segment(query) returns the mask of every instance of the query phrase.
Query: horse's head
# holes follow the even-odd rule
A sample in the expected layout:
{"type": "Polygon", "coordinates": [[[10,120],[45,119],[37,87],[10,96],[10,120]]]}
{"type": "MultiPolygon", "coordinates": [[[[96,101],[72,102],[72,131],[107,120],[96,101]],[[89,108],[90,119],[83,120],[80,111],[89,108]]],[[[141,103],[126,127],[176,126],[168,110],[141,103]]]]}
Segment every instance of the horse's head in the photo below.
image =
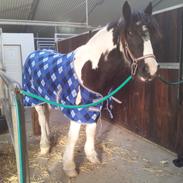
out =
{"type": "Polygon", "coordinates": [[[138,76],[139,79],[143,81],[151,81],[155,76],[157,72],[158,68],[158,64],[155,56],[153,50],[152,45],[151,43],[156,36],[159,32],[158,31],[157,25],[155,21],[152,17],[152,5],[151,3],[147,6],[143,12],[133,13],[131,11],[130,5],[129,5],[127,1],[126,1],[123,6],[122,11],[124,19],[124,20],[119,22],[121,28],[122,27],[120,39],[125,59],[130,65],[131,67],[131,72],[133,76],[138,76]]]}

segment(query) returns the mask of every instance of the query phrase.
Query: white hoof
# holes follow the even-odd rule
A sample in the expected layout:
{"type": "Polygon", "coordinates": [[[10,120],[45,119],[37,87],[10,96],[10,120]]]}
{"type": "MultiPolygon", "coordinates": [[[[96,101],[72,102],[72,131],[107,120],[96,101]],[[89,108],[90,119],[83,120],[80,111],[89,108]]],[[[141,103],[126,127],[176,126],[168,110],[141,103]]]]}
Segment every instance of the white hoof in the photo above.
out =
{"type": "Polygon", "coordinates": [[[43,148],[43,147],[39,149],[41,149],[40,153],[41,155],[45,155],[49,153],[50,149],[50,147],[45,147],[43,148]]]}
{"type": "Polygon", "coordinates": [[[90,155],[87,155],[87,159],[92,163],[96,164],[100,163],[100,160],[98,158],[96,153],[94,153],[90,155]]]}
{"type": "Polygon", "coordinates": [[[72,178],[77,176],[78,174],[76,170],[74,169],[72,170],[64,170],[65,174],[69,177],[72,178]]]}

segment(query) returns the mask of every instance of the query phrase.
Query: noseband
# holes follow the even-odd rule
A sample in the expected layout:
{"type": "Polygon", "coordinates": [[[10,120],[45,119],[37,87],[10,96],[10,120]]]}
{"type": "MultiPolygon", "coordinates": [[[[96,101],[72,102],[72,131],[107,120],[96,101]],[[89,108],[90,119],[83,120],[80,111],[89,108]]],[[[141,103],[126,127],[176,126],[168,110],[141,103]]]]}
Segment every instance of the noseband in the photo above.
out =
{"type": "Polygon", "coordinates": [[[141,57],[135,58],[130,49],[127,42],[125,40],[124,45],[124,50],[126,58],[132,62],[131,65],[131,75],[134,76],[135,76],[137,71],[138,65],[138,61],[148,58],[154,58],[155,60],[155,55],[153,54],[148,54],[141,57]]]}

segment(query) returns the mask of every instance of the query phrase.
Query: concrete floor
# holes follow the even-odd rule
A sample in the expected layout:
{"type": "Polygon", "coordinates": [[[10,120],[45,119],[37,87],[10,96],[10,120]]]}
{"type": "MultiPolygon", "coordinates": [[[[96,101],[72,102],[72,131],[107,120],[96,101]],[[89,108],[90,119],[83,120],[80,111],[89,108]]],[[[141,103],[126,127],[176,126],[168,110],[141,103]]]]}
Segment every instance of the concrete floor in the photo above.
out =
{"type": "MultiPolygon", "coordinates": [[[[88,173],[80,171],[79,176],[71,180],[71,182],[76,183],[129,183],[183,183],[183,168],[180,169],[175,167],[172,163],[172,160],[177,157],[175,154],[155,144],[148,141],[121,127],[115,126],[105,121],[102,121],[98,123],[96,139],[97,139],[96,143],[100,143],[111,142],[112,155],[111,159],[104,156],[108,152],[99,152],[99,156],[100,158],[102,153],[103,159],[106,163],[100,166],[93,169],[88,173]],[[115,152],[115,149],[121,153],[115,152]]],[[[53,182],[69,182],[69,180],[62,171],[62,165],[56,165],[50,176],[53,182]]],[[[63,115],[53,110],[51,117],[52,119],[52,123],[62,130],[63,125],[60,121],[64,122],[63,115]]],[[[76,163],[78,157],[76,153],[76,163]]],[[[79,164],[76,168],[80,169],[79,164]]],[[[67,122],[64,125],[68,125],[67,122]]],[[[49,182],[49,179],[46,180],[49,182]]]]}
{"type": "Polygon", "coordinates": [[[133,161],[129,161],[129,159],[119,157],[114,155],[113,159],[111,161],[101,168],[93,171],[89,174],[81,174],[76,178],[75,183],[82,183],[86,182],[91,183],[95,182],[100,183],[113,183],[111,182],[118,183],[183,183],[183,169],[178,169],[172,165],[172,161],[176,156],[172,153],[167,151],[167,150],[160,147],[134,134],[123,128],[113,127],[111,128],[109,124],[106,123],[107,126],[112,129],[108,133],[107,138],[111,139],[113,144],[125,149],[129,152],[129,155],[133,161]]]}
{"type": "MultiPolygon", "coordinates": [[[[83,171],[85,166],[88,162],[82,159],[85,159],[84,154],[80,152],[83,148],[83,141],[78,145],[75,156],[77,168],[79,170],[79,174],[76,178],[70,179],[66,176],[62,170],[62,161],[58,161],[61,159],[62,151],[57,160],[55,152],[59,153],[60,148],[64,149],[62,143],[56,143],[51,153],[48,157],[42,159],[36,155],[35,161],[39,161],[39,167],[31,167],[31,179],[37,175],[43,174],[40,172],[41,166],[46,168],[48,172],[44,178],[36,182],[55,183],[65,183],[69,182],[76,183],[143,183],[183,183],[183,168],[177,168],[172,164],[172,160],[176,158],[175,154],[163,148],[144,139],[121,127],[115,126],[105,121],[102,121],[98,123],[96,139],[98,153],[102,163],[98,165],[87,165],[91,168],[87,172],[83,171]],[[98,147],[102,144],[106,144],[105,149],[102,150],[98,147]]],[[[52,111],[51,116],[51,121],[52,127],[56,128],[57,132],[57,136],[61,135],[61,138],[65,138],[63,130],[64,128],[68,129],[68,122],[60,112],[52,111]]],[[[38,143],[38,138],[32,137],[29,129],[29,133],[28,135],[29,141],[35,138],[34,142],[38,143]]],[[[26,116],[27,121],[31,120],[28,112],[26,116]]],[[[37,143],[36,148],[37,153],[39,147],[37,143]]],[[[28,126],[30,130],[30,122],[28,126]]]]}

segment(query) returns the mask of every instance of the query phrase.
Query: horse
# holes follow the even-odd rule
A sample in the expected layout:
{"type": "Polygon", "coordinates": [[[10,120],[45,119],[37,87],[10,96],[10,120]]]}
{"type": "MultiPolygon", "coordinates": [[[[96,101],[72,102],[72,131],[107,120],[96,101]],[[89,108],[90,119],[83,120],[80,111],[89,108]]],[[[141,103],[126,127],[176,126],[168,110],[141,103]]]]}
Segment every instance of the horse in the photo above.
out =
{"type": "MultiPolygon", "coordinates": [[[[34,52],[29,55],[24,65],[23,78],[23,89],[46,98],[46,99],[60,102],[64,104],[69,104],[74,105],[90,103],[98,100],[109,92],[112,87],[113,81],[120,72],[123,77],[123,79],[131,74],[133,78],[143,82],[151,82],[155,76],[158,70],[158,64],[153,49],[152,43],[156,38],[159,33],[158,25],[152,16],[152,6],[151,2],[142,12],[132,12],[129,4],[126,0],[122,7],[122,16],[117,20],[108,24],[101,29],[85,44],[79,47],[69,54],[64,54],[43,50],[34,52]]],[[[87,159],[93,163],[100,163],[95,148],[95,140],[96,124],[104,104],[100,104],[95,107],[91,108],[73,110],[69,111],[63,108],[59,108],[70,120],[70,126],[68,134],[68,139],[63,157],[63,169],[69,177],[73,177],[77,176],[76,167],[74,161],[74,148],[79,135],[81,125],[86,125],[86,140],[84,148],[87,159]]],[[[41,135],[40,146],[41,154],[47,154],[50,150],[50,144],[49,111],[47,105],[36,99],[32,99],[25,95],[24,100],[24,106],[34,106],[38,114],[39,123],[41,128],[41,135]]]]}

